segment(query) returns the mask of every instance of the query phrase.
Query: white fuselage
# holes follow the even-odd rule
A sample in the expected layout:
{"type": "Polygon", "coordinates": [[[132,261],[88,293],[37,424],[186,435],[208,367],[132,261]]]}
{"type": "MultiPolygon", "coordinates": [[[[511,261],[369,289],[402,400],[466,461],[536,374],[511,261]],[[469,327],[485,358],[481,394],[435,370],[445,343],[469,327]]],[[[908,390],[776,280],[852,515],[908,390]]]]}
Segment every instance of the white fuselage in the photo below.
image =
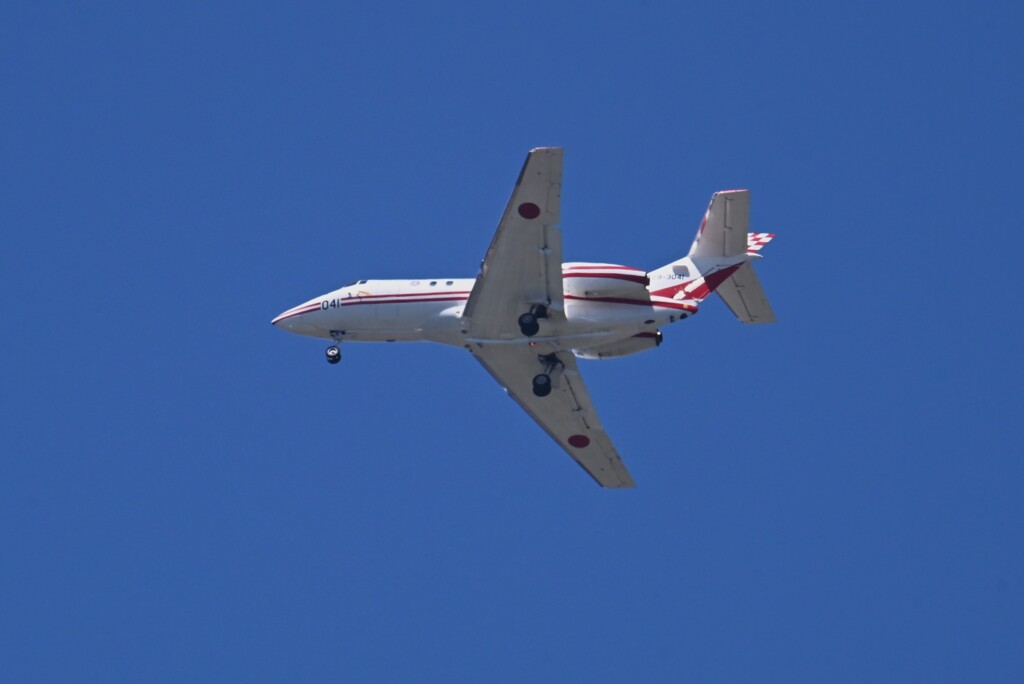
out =
{"type": "Polygon", "coordinates": [[[510,333],[484,340],[471,337],[462,314],[475,282],[474,278],[414,280],[362,280],[310,300],[283,313],[273,320],[273,324],[293,333],[338,341],[429,341],[459,346],[475,343],[544,343],[558,349],[578,349],[605,345],[632,337],[655,334],[659,327],[681,320],[697,312],[697,301],[657,297],[652,301],[646,279],[639,285],[608,269],[608,265],[566,264],[563,269],[565,319],[555,329],[543,325],[538,336],[524,337],[510,320],[510,333]]]}

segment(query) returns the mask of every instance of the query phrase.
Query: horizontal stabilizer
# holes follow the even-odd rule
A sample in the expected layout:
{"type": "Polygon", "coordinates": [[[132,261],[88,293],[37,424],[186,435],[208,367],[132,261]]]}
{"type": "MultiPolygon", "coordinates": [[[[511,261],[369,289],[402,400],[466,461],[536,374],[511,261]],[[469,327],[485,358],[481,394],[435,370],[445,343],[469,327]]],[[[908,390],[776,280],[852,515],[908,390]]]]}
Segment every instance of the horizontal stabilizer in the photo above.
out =
{"type": "Polygon", "coordinates": [[[751,263],[747,263],[742,266],[730,277],[718,286],[715,290],[741,322],[761,324],[775,322],[776,318],[751,263]]]}

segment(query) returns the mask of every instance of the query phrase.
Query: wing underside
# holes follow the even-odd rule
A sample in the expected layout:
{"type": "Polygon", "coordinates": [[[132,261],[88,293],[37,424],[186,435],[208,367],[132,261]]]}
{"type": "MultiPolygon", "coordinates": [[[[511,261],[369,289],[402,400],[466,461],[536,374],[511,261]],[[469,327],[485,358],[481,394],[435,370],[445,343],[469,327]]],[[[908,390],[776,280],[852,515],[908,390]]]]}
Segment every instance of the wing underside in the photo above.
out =
{"type": "Polygon", "coordinates": [[[468,320],[468,332],[474,338],[509,339],[519,336],[518,317],[539,303],[546,307],[553,323],[563,320],[562,255],[559,224],[562,168],[562,148],[536,148],[529,153],[481,266],[481,270],[466,305],[463,316],[468,320]]]}
{"type": "Polygon", "coordinates": [[[634,483],[598,418],[571,351],[560,348],[556,341],[564,322],[561,236],[559,226],[562,168],[561,148],[536,148],[529,153],[492,240],[463,313],[468,348],[507,392],[557,443],[600,484],[607,487],[631,487],[634,483]],[[519,316],[532,310],[542,304],[548,318],[541,317],[539,334],[533,343],[524,335],[518,323],[519,316]],[[550,374],[551,392],[542,398],[533,393],[533,378],[542,373],[550,374]]]}
{"type": "Polygon", "coordinates": [[[544,369],[536,349],[525,345],[500,344],[489,346],[470,348],[473,354],[517,403],[586,471],[602,486],[616,488],[634,487],[634,482],[601,424],[571,352],[565,351],[557,353],[558,369],[552,373],[552,392],[541,398],[533,393],[532,378],[544,369]]]}

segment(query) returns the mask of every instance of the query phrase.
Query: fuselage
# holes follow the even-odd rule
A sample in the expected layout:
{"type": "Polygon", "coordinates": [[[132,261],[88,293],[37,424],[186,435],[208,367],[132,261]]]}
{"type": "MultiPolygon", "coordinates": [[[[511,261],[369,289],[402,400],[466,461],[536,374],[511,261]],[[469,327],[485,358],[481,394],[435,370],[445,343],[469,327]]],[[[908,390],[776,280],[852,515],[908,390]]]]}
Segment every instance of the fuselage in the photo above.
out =
{"type": "Polygon", "coordinates": [[[517,332],[484,340],[469,337],[463,310],[476,282],[475,278],[445,278],[410,280],[360,280],[314,298],[281,314],[272,321],[274,325],[297,334],[340,341],[430,341],[459,346],[471,343],[511,343],[544,342],[563,349],[583,349],[612,344],[630,338],[644,339],[656,335],[659,327],[687,318],[698,311],[697,302],[653,295],[646,272],[615,265],[571,263],[563,265],[564,319],[556,326],[542,328],[540,335],[528,338],[517,332]]]}

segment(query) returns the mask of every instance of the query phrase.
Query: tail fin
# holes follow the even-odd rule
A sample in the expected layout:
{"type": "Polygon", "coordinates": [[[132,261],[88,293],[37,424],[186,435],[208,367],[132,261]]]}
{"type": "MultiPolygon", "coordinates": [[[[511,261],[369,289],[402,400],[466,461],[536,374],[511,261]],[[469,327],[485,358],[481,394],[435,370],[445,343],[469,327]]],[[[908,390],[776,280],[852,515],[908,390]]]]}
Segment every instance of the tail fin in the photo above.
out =
{"type": "Polygon", "coordinates": [[[746,189],[716,192],[712,197],[688,256],[650,273],[652,297],[666,297],[676,300],[701,301],[716,291],[740,321],[746,323],[771,323],[776,319],[751,263],[760,258],[759,251],[776,236],[768,233],[748,233],[749,215],[749,193],[746,189]],[[668,287],[661,287],[666,281],[674,283],[668,287]]]}
{"type": "Polygon", "coordinates": [[[733,257],[746,253],[748,247],[749,201],[749,190],[729,190],[714,193],[712,197],[688,256],[693,257],[733,257]]]}

